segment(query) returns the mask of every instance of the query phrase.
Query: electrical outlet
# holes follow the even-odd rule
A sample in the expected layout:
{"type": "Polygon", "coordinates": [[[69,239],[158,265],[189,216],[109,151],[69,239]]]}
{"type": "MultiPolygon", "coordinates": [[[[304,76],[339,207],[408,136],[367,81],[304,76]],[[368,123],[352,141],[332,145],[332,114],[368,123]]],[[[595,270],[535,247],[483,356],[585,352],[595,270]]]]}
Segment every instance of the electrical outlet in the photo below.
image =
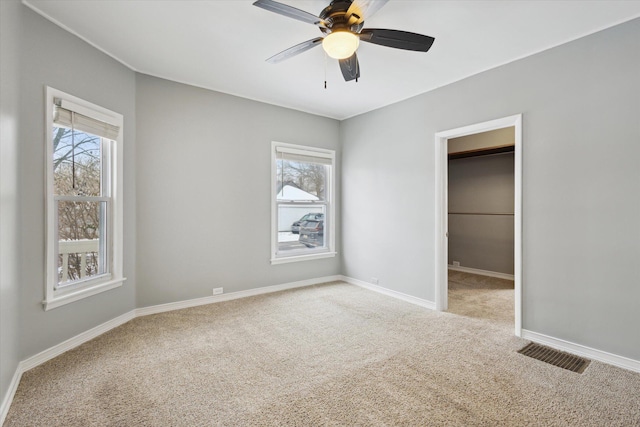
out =
{"type": "Polygon", "coordinates": [[[458,261],[453,261],[453,266],[456,267],[460,267],[460,262],[458,261]]]}
{"type": "Polygon", "coordinates": [[[222,287],[220,288],[214,288],[213,291],[213,295],[219,295],[223,293],[223,289],[222,287]]]}
{"type": "Polygon", "coordinates": [[[379,279],[375,277],[372,277],[371,279],[371,283],[375,285],[378,285],[379,281],[379,279]]]}

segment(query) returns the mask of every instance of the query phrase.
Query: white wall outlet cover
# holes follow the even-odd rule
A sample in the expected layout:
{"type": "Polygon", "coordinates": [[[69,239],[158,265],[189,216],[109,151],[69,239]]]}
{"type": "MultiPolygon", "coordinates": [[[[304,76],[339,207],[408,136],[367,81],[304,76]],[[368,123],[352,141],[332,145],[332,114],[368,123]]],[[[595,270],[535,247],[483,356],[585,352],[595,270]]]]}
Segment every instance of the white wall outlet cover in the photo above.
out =
{"type": "Polygon", "coordinates": [[[223,288],[214,288],[213,291],[213,295],[218,295],[223,293],[223,288]]]}

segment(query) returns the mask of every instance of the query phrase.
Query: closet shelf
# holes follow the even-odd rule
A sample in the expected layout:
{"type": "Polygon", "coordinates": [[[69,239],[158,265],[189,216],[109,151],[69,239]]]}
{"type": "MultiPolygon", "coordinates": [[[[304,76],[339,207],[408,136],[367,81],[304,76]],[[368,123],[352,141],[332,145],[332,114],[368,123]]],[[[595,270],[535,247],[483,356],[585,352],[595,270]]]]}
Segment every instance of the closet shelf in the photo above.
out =
{"type": "Polygon", "coordinates": [[[515,214],[513,213],[490,213],[470,212],[450,212],[447,214],[452,215],[484,215],[505,216],[512,216],[515,214]]]}

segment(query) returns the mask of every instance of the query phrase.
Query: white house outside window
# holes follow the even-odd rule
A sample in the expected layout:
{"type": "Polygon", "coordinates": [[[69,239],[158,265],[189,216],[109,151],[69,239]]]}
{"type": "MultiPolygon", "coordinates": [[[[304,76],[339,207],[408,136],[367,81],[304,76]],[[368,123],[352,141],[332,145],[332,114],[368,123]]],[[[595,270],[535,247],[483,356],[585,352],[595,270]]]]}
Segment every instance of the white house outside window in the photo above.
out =
{"type": "Polygon", "coordinates": [[[334,187],[334,173],[335,151],[275,142],[272,145],[272,249],[271,260],[273,264],[335,256],[334,187]]]}
{"type": "Polygon", "coordinates": [[[122,273],[122,131],[123,119],[121,115],[52,88],[47,88],[47,187],[47,280],[44,305],[47,310],[121,285],[124,279],[122,273]]]}

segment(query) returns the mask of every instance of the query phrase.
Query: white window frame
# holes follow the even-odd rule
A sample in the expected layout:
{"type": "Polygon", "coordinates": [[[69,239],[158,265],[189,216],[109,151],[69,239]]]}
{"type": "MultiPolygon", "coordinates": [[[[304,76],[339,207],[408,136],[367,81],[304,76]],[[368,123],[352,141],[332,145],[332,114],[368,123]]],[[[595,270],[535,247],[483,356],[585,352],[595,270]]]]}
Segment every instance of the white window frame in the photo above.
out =
{"type": "Polygon", "coordinates": [[[273,141],[271,149],[271,205],[272,209],[271,218],[271,265],[336,257],[335,244],[335,161],[336,156],[334,150],[325,149],[285,143],[273,141]],[[331,163],[330,172],[327,178],[326,189],[327,194],[325,195],[327,205],[324,223],[325,230],[326,248],[311,249],[302,251],[295,251],[284,253],[278,253],[278,210],[277,195],[278,191],[277,186],[277,148],[282,148],[296,151],[303,155],[322,157],[330,159],[331,163]]]}
{"type": "Polygon", "coordinates": [[[45,94],[46,115],[45,126],[46,156],[45,164],[46,234],[46,272],[45,297],[43,305],[45,311],[122,286],[126,279],[123,274],[123,120],[122,115],[51,87],[46,87],[45,94]],[[110,208],[107,214],[107,233],[106,242],[107,273],[57,289],[58,282],[57,215],[54,191],[53,152],[54,100],[61,100],[67,108],[83,115],[119,127],[118,138],[110,140],[109,163],[110,208]]]}

